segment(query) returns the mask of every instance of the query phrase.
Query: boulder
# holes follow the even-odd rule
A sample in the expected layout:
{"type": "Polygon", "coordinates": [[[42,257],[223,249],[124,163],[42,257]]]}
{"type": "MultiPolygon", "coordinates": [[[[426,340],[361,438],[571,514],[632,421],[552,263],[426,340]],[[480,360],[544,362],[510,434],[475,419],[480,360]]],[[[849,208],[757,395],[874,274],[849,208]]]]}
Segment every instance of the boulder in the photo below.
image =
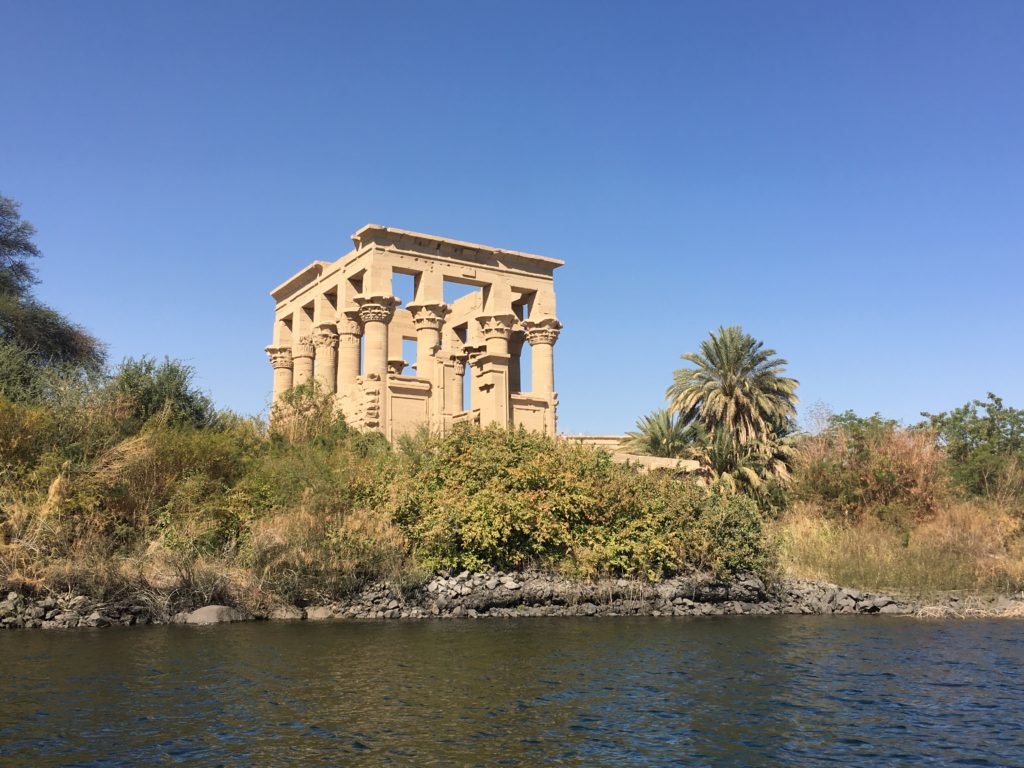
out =
{"type": "Polygon", "coordinates": [[[222,623],[245,621],[247,617],[237,610],[228,606],[218,605],[208,605],[185,614],[177,614],[176,620],[181,617],[180,623],[195,625],[208,625],[222,623]]]}
{"type": "Polygon", "coordinates": [[[301,620],[305,617],[303,610],[293,605],[283,605],[274,608],[268,614],[268,619],[279,621],[292,621],[301,620]]]}
{"type": "Polygon", "coordinates": [[[318,606],[314,607],[306,608],[306,619],[310,621],[319,621],[328,620],[334,618],[334,612],[332,607],[328,606],[318,606]]]}

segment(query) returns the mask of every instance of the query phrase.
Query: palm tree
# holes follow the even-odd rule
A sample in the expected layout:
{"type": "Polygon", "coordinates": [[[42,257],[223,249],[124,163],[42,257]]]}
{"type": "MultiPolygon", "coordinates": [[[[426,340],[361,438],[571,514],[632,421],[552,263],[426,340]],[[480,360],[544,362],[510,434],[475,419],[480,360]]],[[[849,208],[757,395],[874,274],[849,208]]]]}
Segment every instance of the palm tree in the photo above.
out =
{"type": "Polygon", "coordinates": [[[712,436],[697,443],[686,455],[700,464],[698,475],[706,481],[718,483],[733,492],[742,491],[757,499],[772,482],[785,485],[790,479],[790,466],[795,456],[795,449],[790,436],[774,435],[761,442],[738,446],[727,432],[721,430],[712,436]]]}
{"type": "Polygon", "coordinates": [[[671,411],[677,414],[686,422],[698,421],[712,437],[724,432],[736,448],[766,443],[786,432],[788,424],[795,414],[797,380],[783,376],[788,361],[776,356],[775,350],[768,348],[737,326],[721,327],[700,344],[700,353],[687,353],[681,357],[697,367],[677,369],[673,374],[674,381],[667,391],[671,411]]]}
{"type": "Polygon", "coordinates": [[[677,458],[683,455],[697,439],[699,429],[695,424],[686,422],[682,417],[665,409],[659,409],[637,420],[635,431],[628,432],[624,446],[627,450],[641,454],[669,458],[677,458]]]}

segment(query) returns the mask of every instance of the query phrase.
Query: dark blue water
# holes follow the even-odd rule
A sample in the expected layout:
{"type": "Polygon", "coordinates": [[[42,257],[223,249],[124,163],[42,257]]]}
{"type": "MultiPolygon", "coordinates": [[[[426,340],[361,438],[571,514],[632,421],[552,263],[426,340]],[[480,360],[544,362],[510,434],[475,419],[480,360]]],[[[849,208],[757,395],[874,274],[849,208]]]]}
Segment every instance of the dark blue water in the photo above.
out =
{"type": "Polygon", "coordinates": [[[247,624],[205,628],[162,627],[54,632],[0,632],[0,766],[321,765],[821,766],[1024,765],[1024,623],[1009,620],[931,622],[887,617],[723,617],[698,619],[586,618],[326,624],[247,624]]]}

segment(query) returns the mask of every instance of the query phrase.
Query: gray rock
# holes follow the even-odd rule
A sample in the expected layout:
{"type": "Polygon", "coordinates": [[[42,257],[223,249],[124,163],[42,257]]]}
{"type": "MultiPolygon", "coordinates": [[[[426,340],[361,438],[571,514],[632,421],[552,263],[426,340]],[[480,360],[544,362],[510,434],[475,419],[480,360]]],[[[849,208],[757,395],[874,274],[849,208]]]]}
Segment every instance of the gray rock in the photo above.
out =
{"type": "Polygon", "coordinates": [[[905,613],[907,611],[894,603],[890,603],[881,607],[878,612],[881,614],[892,614],[896,615],[905,613]]]}
{"type": "Polygon", "coordinates": [[[183,623],[193,625],[207,625],[243,621],[247,620],[247,617],[237,610],[228,606],[218,605],[209,605],[195,610],[184,615],[183,623]]]}
{"type": "Polygon", "coordinates": [[[870,602],[870,607],[880,612],[884,608],[896,602],[891,598],[887,596],[879,596],[870,602]]]}
{"type": "Polygon", "coordinates": [[[110,621],[98,611],[94,611],[83,621],[87,626],[94,627],[104,627],[109,626],[110,621]]]}
{"type": "Polygon", "coordinates": [[[590,616],[594,615],[599,611],[596,605],[590,602],[585,602],[580,605],[578,609],[581,615],[590,616]]]}
{"type": "Polygon", "coordinates": [[[301,620],[305,617],[303,610],[293,605],[283,605],[274,608],[268,614],[268,619],[278,621],[292,621],[301,620]]]}

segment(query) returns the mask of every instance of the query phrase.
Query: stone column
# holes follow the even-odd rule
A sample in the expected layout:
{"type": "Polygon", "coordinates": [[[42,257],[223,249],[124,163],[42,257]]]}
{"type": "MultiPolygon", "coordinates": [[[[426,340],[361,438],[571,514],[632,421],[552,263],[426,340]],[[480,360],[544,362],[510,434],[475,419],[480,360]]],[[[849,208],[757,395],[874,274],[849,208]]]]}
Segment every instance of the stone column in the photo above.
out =
{"type": "Polygon", "coordinates": [[[377,374],[381,381],[385,380],[388,373],[388,326],[396,306],[401,302],[393,296],[371,296],[354,299],[359,306],[359,316],[363,324],[365,344],[364,355],[365,375],[377,374]]]}
{"type": "Polygon", "coordinates": [[[314,363],[315,377],[322,391],[334,394],[336,390],[337,370],[338,334],[333,324],[320,324],[313,335],[313,341],[316,348],[316,353],[314,363]]]}
{"type": "Polygon", "coordinates": [[[533,394],[539,396],[551,396],[554,392],[553,347],[559,336],[563,324],[552,318],[538,321],[524,321],[527,339],[532,349],[532,386],[533,394]]]}
{"type": "Polygon", "coordinates": [[[292,350],[287,347],[279,347],[267,346],[266,351],[274,371],[273,396],[273,402],[277,403],[284,392],[291,388],[293,380],[293,365],[292,350]]]}
{"type": "Polygon", "coordinates": [[[434,382],[434,372],[433,359],[441,345],[441,330],[445,316],[449,310],[445,304],[415,304],[408,307],[412,314],[417,336],[417,376],[434,382]]]}
{"type": "Polygon", "coordinates": [[[515,316],[507,313],[507,315],[500,315],[486,316],[478,318],[482,328],[483,337],[486,343],[487,353],[493,355],[509,355],[509,341],[515,316]]]}
{"type": "Polygon", "coordinates": [[[452,415],[463,412],[468,408],[465,402],[465,388],[464,384],[465,380],[466,359],[464,355],[458,354],[452,355],[451,361],[453,376],[453,380],[451,388],[453,406],[452,415]]]}
{"type": "Polygon", "coordinates": [[[380,295],[366,297],[358,297],[354,300],[359,306],[359,314],[364,330],[364,397],[363,409],[368,414],[375,412],[375,417],[366,419],[364,423],[389,435],[388,392],[388,327],[395,308],[400,302],[396,297],[380,295]],[[371,390],[376,392],[375,398],[370,398],[371,390]]]}
{"type": "Polygon", "coordinates": [[[358,312],[346,311],[341,314],[338,324],[339,339],[338,345],[337,380],[336,392],[341,395],[354,395],[356,386],[356,380],[359,375],[361,326],[358,319],[358,312]]]}
{"type": "Polygon", "coordinates": [[[312,380],[314,365],[315,348],[311,337],[307,335],[300,338],[292,351],[294,367],[294,373],[293,386],[299,386],[305,384],[312,380]]]}

